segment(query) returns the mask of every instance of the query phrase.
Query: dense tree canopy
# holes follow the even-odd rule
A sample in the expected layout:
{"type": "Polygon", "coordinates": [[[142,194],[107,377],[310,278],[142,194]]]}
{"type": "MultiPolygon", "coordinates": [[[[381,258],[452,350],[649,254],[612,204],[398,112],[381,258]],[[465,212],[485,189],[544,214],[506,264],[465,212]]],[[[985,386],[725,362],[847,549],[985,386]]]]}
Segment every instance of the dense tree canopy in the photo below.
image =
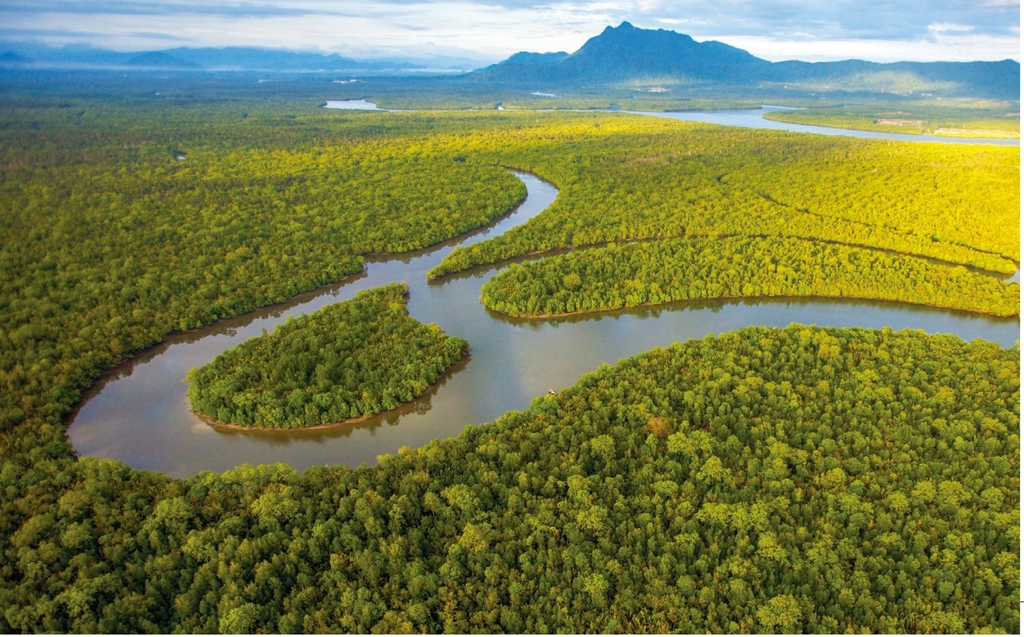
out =
{"type": "Polygon", "coordinates": [[[406,304],[407,284],[395,284],[358,293],[353,299],[328,306],[311,315],[289,320],[270,333],[247,341],[218,356],[213,362],[191,370],[186,378],[190,400],[196,412],[215,421],[248,427],[273,428],[301,428],[370,416],[421,396],[438,377],[468,351],[470,344],[461,338],[448,336],[435,324],[424,325],[408,315],[406,304]]]}
{"type": "Polygon", "coordinates": [[[560,121],[553,116],[541,126],[524,127],[505,146],[501,161],[535,172],[560,186],[560,196],[550,208],[526,224],[488,241],[453,251],[429,276],[434,277],[535,252],[633,239],[731,235],[800,237],[885,249],[1008,273],[1016,271],[1019,261],[1019,147],[920,144],[712,126],[647,118],[580,115],[560,121]]]}
{"type": "Polygon", "coordinates": [[[741,297],[806,296],[891,300],[1009,316],[1019,315],[1020,286],[957,266],[950,266],[910,256],[799,239],[734,237],[715,239],[671,239],[580,250],[524,264],[513,265],[493,278],[482,287],[482,300],[488,308],[520,318],[614,309],[683,300],[741,297]]]}
{"type": "MultiPolygon", "coordinates": [[[[500,167],[456,160],[453,151],[430,146],[432,123],[424,117],[374,119],[319,113],[300,119],[279,106],[246,112],[225,106],[129,112],[87,101],[80,117],[61,108],[0,109],[0,230],[4,238],[0,251],[0,430],[14,425],[35,409],[69,409],[77,400],[77,390],[102,369],[177,330],[187,330],[275,302],[362,270],[362,253],[412,251],[455,236],[504,214],[526,195],[523,183],[500,167]],[[176,160],[171,148],[187,151],[185,160],[176,160]]],[[[436,126],[472,130],[479,123],[466,119],[436,126]]]]}
{"type": "Polygon", "coordinates": [[[795,327],[785,329],[751,328],[653,351],[589,373],[577,385],[494,422],[359,469],[315,468],[299,477],[286,466],[249,467],[177,481],[88,458],[66,467],[61,488],[51,495],[27,476],[7,475],[6,511],[24,520],[7,535],[0,606],[9,629],[54,631],[325,632],[478,631],[511,632],[1019,632],[1019,352],[982,342],[908,332],[795,327]]]}
{"type": "Polygon", "coordinates": [[[263,305],[358,271],[364,252],[410,250],[447,238],[501,215],[523,196],[522,185],[497,165],[531,169],[562,188],[557,204],[521,229],[453,257],[457,269],[535,250],[668,235],[760,234],[815,238],[887,248],[1003,271],[1015,269],[1018,255],[1018,149],[930,147],[818,138],[598,114],[342,114],[255,99],[212,103],[8,98],[0,100],[0,630],[61,632],[524,631],[1005,631],[1019,630],[1019,351],[924,334],[804,328],[753,329],[654,351],[589,374],[577,386],[491,423],[359,469],[250,467],[178,480],[94,458],[75,458],[62,422],[101,370],[168,335],[263,305]]]}

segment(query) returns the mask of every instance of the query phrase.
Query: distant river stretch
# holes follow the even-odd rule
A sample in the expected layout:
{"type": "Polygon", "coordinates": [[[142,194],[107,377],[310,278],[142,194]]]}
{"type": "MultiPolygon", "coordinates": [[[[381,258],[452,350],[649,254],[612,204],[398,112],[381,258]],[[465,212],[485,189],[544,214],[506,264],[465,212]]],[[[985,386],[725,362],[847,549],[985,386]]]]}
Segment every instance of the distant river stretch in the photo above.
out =
{"type": "MultiPolygon", "coordinates": [[[[906,141],[963,144],[987,144],[1019,146],[1021,141],[1014,139],[963,138],[867,131],[799,124],[763,119],[765,114],[778,111],[799,110],[789,107],[764,105],[759,109],[715,110],[707,111],[651,112],[644,111],[608,110],[586,112],[617,112],[731,126],[823,134],[826,135],[886,139],[906,141]]],[[[389,110],[379,108],[375,103],[364,100],[324,101],[324,108],[347,110],[389,110]]],[[[533,95],[542,95],[553,96],[552,94],[534,92],[533,95]]]]}
{"type": "Polygon", "coordinates": [[[186,477],[207,469],[219,472],[241,465],[283,462],[300,470],[316,465],[375,463],[378,454],[395,453],[401,446],[418,447],[433,439],[457,435],[467,424],[489,422],[507,411],[525,409],[533,397],[574,384],[583,373],[654,347],[756,325],[783,327],[793,322],[823,326],[915,328],[931,333],[953,333],[968,341],[980,337],[1010,348],[1019,337],[1019,321],[892,303],[809,300],[690,302],[550,320],[512,321],[490,312],[479,303],[480,287],[501,268],[482,268],[429,285],[424,275],[456,246],[470,245],[501,234],[542,212],[557,196],[555,187],[529,174],[515,173],[528,187],[528,197],[514,213],[485,228],[421,252],[368,259],[363,275],[298,296],[285,304],[270,307],[185,334],[176,335],[134,359],[108,371],[87,394],[70,424],[69,434],[78,454],[119,459],[134,467],[186,477]],[[410,289],[409,313],[471,342],[470,357],[456,365],[426,396],[399,409],[353,425],[311,431],[281,432],[214,429],[192,414],[182,379],[191,367],[204,365],[222,352],[283,322],[287,317],[310,313],[391,281],[406,281],[410,289]]]}

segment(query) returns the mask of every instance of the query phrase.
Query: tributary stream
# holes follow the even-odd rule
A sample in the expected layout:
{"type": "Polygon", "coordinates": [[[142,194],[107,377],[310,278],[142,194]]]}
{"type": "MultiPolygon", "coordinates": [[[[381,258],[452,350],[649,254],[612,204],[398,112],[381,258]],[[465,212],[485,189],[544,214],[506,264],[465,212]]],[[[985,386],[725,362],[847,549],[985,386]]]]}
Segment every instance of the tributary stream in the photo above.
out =
{"type": "Polygon", "coordinates": [[[574,384],[585,372],[657,346],[756,325],[783,327],[794,322],[824,326],[915,328],[930,333],[953,333],[966,340],[981,338],[1009,347],[1019,339],[1019,320],[890,303],[790,299],[693,303],[689,302],[549,320],[515,321],[488,311],[479,301],[481,285],[502,267],[479,269],[429,285],[424,275],[457,245],[468,245],[496,236],[540,213],[554,200],[558,190],[530,174],[516,173],[527,185],[529,196],[512,214],[486,228],[421,252],[368,259],[363,274],[296,297],[290,301],[170,338],[162,344],[106,372],[85,396],[69,427],[69,434],[78,454],[119,459],[136,468],[159,471],[183,478],[205,470],[222,471],[244,464],[285,463],[300,470],[316,465],[375,463],[377,455],[396,452],[401,446],[418,447],[433,439],[455,436],[469,424],[485,423],[510,410],[525,409],[536,396],[574,384]],[[413,403],[355,424],[305,431],[247,431],[211,427],[192,413],[182,380],[191,367],[205,365],[222,352],[283,322],[287,317],[310,313],[391,281],[408,282],[410,315],[470,341],[470,356],[454,366],[428,393],[413,403]]]}

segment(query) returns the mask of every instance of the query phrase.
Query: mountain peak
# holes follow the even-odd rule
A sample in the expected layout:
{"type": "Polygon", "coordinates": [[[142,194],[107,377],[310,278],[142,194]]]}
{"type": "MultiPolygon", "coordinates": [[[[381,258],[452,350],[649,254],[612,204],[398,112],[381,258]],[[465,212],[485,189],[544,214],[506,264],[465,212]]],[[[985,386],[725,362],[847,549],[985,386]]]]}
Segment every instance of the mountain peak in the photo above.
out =
{"type": "Polygon", "coordinates": [[[510,81],[617,81],[647,77],[669,77],[685,79],[710,80],[748,78],[770,63],[755,57],[746,52],[724,44],[713,42],[698,43],[688,35],[668,30],[653,30],[637,28],[626,20],[615,27],[607,26],[601,34],[591,38],[574,54],[532,54],[520,53],[483,71],[488,78],[510,81]]]}

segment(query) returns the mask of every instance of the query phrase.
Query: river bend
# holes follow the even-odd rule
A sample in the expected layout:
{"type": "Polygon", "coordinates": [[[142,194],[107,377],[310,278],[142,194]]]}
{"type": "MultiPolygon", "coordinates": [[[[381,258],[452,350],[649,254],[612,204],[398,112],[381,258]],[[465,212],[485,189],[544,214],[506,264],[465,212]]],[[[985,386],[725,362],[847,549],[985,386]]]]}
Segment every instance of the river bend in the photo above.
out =
{"type": "Polygon", "coordinates": [[[454,436],[471,423],[489,422],[507,411],[527,408],[533,397],[574,384],[583,373],[657,346],[756,325],[783,327],[793,322],[826,326],[916,328],[931,333],[953,333],[968,341],[979,337],[1009,347],[1019,339],[1019,321],[894,303],[788,299],[716,302],[688,302],[548,320],[511,320],[487,311],[479,301],[481,287],[500,267],[481,268],[431,284],[425,274],[457,245],[468,245],[496,236],[542,212],[554,199],[558,190],[532,175],[516,173],[526,184],[529,196],[514,212],[489,226],[421,252],[367,259],[363,274],[298,296],[289,301],[167,339],[164,343],[104,373],[73,414],[68,432],[78,454],[123,460],[132,467],[188,477],[206,469],[219,472],[241,465],[283,462],[300,470],[316,465],[375,463],[377,455],[396,452],[401,446],[418,447],[433,439],[454,436]],[[415,402],[358,423],[308,431],[247,431],[210,427],[191,412],[183,377],[191,367],[204,365],[224,351],[286,320],[350,298],[360,291],[395,281],[409,283],[409,311],[419,321],[436,323],[448,333],[466,338],[471,344],[470,356],[454,366],[428,393],[415,402]]]}

